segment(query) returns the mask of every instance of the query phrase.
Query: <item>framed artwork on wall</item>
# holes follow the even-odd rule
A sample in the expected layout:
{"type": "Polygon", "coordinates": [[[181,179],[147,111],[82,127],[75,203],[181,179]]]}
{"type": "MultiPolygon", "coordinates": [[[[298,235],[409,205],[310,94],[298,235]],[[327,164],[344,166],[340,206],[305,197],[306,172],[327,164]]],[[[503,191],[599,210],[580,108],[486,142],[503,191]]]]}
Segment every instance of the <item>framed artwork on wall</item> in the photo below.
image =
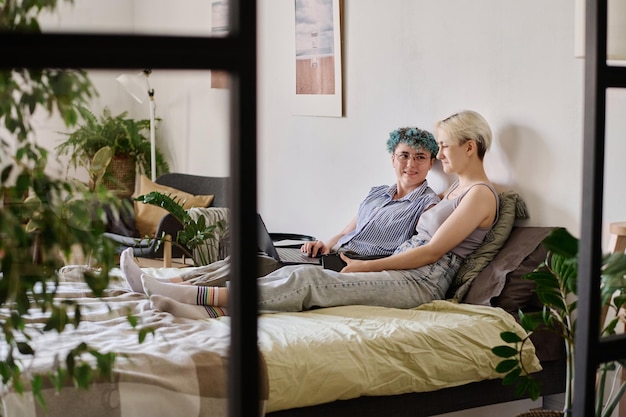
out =
{"type": "MultiPolygon", "coordinates": [[[[211,6],[211,13],[212,19],[211,23],[212,31],[212,36],[227,36],[229,29],[228,21],[229,17],[228,12],[228,0],[213,0],[211,6]]],[[[229,73],[225,71],[215,70],[211,70],[211,88],[229,88],[229,73]]]]}
{"type": "Polygon", "coordinates": [[[294,70],[295,76],[293,88],[293,113],[297,115],[304,115],[334,117],[343,117],[342,93],[341,4],[340,0],[294,0],[294,33],[295,37],[294,62],[294,70]]]}

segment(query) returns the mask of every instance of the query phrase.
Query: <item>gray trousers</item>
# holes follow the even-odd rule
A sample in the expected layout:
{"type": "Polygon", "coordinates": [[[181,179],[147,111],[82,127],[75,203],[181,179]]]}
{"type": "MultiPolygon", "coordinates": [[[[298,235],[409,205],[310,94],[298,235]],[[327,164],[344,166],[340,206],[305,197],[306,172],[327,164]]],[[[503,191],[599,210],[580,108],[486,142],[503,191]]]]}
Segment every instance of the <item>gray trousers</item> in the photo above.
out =
{"type": "MultiPolygon", "coordinates": [[[[282,266],[271,257],[259,255],[260,266],[257,281],[259,292],[259,308],[261,312],[291,312],[304,311],[318,308],[348,305],[366,305],[396,308],[413,308],[434,300],[444,299],[447,291],[462,262],[462,258],[449,252],[436,262],[419,268],[407,270],[392,270],[376,272],[341,273],[315,265],[304,265],[282,266]]],[[[218,286],[225,286],[230,279],[229,257],[202,268],[197,268],[182,277],[195,285],[218,286]]]]}
{"type": "Polygon", "coordinates": [[[449,252],[436,262],[419,268],[408,270],[394,270],[375,272],[341,273],[314,265],[285,266],[257,280],[259,287],[259,309],[264,312],[304,311],[316,308],[346,305],[366,305],[396,308],[412,308],[431,301],[445,298],[448,289],[461,264],[463,259],[449,252]]]}
{"type": "MultiPolygon", "coordinates": [[[[199,267],[188,271],[183,270],[181,276],[183,280],[195,285],[204,286],[225,286],[226,282],[230,280],[230,257],[226,257],[225,259],[217,261],[208,265],[199,267]]],[[[281,264],[271,257],[264,254],[258,254],[258,268],[257,277],[262,277],[280,268],[281,264]]]]}

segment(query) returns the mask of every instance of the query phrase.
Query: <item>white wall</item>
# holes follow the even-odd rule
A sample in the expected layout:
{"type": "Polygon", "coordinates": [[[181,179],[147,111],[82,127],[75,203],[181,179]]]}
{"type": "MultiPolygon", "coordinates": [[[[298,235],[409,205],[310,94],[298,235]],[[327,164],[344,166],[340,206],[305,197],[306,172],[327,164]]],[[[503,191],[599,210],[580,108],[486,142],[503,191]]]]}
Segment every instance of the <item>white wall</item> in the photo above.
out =
{"type": "MultiPolygon", "coordinates": [[[[291,110],[293,86],[289,84],[294,48],[292,13],[293,1],[259,0],[259,173],[259,209],[271,231],[308,233],[324,239],[339,231],[356,212],[357,205],[371,186],[394,181],[385,144],[389,132],[400,126],[414,124],[430,130],[435,121],[464,108],[480,111],[490,121],[496,140],[486,162],[489,175],[499,185],[517,190],[527,202],[531,218],[521,224],[567,227],[575,236],[579,233],[582,197],[583,60],[574,57],[574,3],[570,0],[530,0],[522,2],[495,0],[343,0],[344,118],[293,116],[291,110]]],[[[156,71],[150,78],[156,91],[157,116],[164,119],[159,126],[157,143],[167,152],[173,170],[200,175],[228,175],[228,92],[211,88],[209,72],[156,71]]],[[[189,0],[183,3],[148,0],[108,0],[76,0],[74,6],[46,20],[46,30],[76,29],[85,30],[196,33],[206,33],[210,14],[205,0],[189,0]]],[[[622,118],[626,92],[613,90],[608,94],[605,199],[605,223],[626,220],[624,187],[626,143],[626,119],[622,118]]],[[[108,104],[115,112],[128,111],[137,117],[147,117],[147,107],[135,104],[115,81],[117,71],[98,71],[91,74],[102,95],[93,103],[96,111],[108,104]]],[[[62,138],[57,132],[64,129],[57,120],[42,120],[38,142],[51,148],[62,138]]],[[[431,173],[428,180],[439,192],[450,181],[439,172],[431,173]]],[[[487,408],[452,414],[453,416],[487,415],[487,408]]]]}
{"type": "MultiPolygon", "coordinates": [[[[160,119],[157,123],[156,142],[167,158],[171,171],[192,173],[198,175],[229,176],[229,123],[229,104],[228,90],[211,88],[211,71],[190,71],[156,70],[150,76],[150,85],[155,91],[156,117],[160,119]]],[[[195,35],[208,35],[211,31],[211,9],[206,1],[194,0],[189,8],[181,8],[178,3],[168,1],[118,0],[103,2],[96,0],[75,0],[74,5],[63,3],[58,13],[42,15],[41,23],[44,31],[80,31],[87,32],[195,35]]],[[[132,118],[149,119],[149,105],[136,102],[115,79],[122,74],[139,74],[143,68],[123,70],[90,71],[90,76],[99,93],[91,107],[98,117],[104,107],[109,107],[115,115],[127,111],[132,118]]],[[[41,116],[38,121],[39,127],[37,141],[51,150],[65,139],[62,132],[72,131],[63,125],[57,117],[49,118],[41,116]]],[[[69,175],[85,179],[87,172],[70,170],[69,175]]],[[[53,169],[64,166],[65,157],[53,169]]]]}
{"type": "MultiPolygon", "coordinates": [[[[575,235],[579,234],[581,206],[583,99],[583,60],[574,57],[574,2],[567,0],[542,1],[460,0],[343,0],[344,118],[292,116],[291,101],[293,90],[288,72],[294,52],[292,1],[263,0],[259,1],[259,173],[259,209],[272,231],[309,233],[324,239],[340,230],[355,213],[358,204],[370,186],[394,181],[385,144],[388,133],[399,126],[413,124],[431,130],[435,121],[463,108],[478,110],[490,121],[496,140],[486,160],[489,175],[499,185],[517,190],[528,203],[531,219],[521,224],[566,226],[575,235]]],[[[155,71],[151,78],[157,99],[157,116],[162,117],[157,140],[169,156],[173,170],[202,175],[226,175],[228,171],[228,96],[226,90],[210,88],[210,73],[155,71]]],[[[122,0],[104,3],[93,0],[76,0],[73,10],[76,18],[64,17],[50,26],[75,25],[78,18],[88,16],[90,27],[124,31],[204,33],[209,16],[207,1],[189,0],[179,9],[167,2],[136,1],[132,7],[122,0]]],[[[605,223],[625,220],[623,182],[626,167],[622,162],[626,144],[621,137],[626,130],[622,115],[626,99],[624,91],[613,91],[608,98],[605,223]]],[[[117,111],[129,110],[138,117],[147,117],[147,108],[133,104],[114,80],[116,72],[97,72],[95,78],[102,94],[94,108],[110,105],[117,111]]],[[[428,180],[439,191],[451,180],[440,173],[431,173],[428,180]]],[[[50,134],[39,138],[43,144],[50,143],[50,134]]]]}

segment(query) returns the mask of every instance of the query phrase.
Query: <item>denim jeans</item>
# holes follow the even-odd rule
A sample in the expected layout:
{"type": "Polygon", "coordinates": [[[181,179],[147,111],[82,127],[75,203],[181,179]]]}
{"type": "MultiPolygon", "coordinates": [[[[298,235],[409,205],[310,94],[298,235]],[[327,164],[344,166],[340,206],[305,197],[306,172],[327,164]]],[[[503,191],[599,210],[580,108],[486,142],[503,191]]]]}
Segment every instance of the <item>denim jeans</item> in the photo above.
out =
{"type": "Polygon", "coordinates": [[[302,311],[320,307],[328,307],[346,305],[367,305],[400,308],[412,308],[436,299],[444,299],[447,290],[462,263],[462,258],[449,252],[436,262],[419,268],[408,270],[394,270],[375,272],[342,273],[322,268],[316,265],[307,265],[285,266],[263,277],[257,279],[259,291],[259,308],[262,312],[295,311],[302,311]]]}

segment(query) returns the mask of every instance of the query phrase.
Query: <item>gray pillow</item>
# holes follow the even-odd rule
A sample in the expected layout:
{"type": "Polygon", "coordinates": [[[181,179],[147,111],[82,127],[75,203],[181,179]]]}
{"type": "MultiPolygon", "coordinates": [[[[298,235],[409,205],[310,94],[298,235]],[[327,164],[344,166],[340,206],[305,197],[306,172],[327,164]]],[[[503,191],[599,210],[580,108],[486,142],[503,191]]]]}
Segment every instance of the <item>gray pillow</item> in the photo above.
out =
{"type": "Polygon", "coordinates": [[[541,242],[555,228],[551,227],[514,227],[508,239],[493,261],[482,270],[474,280],[463,302],[471,304],[488,305],[501,307],[508,311],[516,311],[531,304],[534,296],[534,281],[522,279],[523,275],[535,269],[545,258],[546,251],[541,242]]]}
{"type": "Polygon", "coordinates": [[[448,297],[455,301],[461,301],[465,297],[471,286],[473,281],[484,268],[492,261],[503,246],[510,234],[514,225],[516,218],[528,218],[528,216],[525,203],[517,193],[509,190],[499,194],[499,216],[496,223],[486,236],[482,244],[471,254],[464,260],[448,291],[448,297]]]}

